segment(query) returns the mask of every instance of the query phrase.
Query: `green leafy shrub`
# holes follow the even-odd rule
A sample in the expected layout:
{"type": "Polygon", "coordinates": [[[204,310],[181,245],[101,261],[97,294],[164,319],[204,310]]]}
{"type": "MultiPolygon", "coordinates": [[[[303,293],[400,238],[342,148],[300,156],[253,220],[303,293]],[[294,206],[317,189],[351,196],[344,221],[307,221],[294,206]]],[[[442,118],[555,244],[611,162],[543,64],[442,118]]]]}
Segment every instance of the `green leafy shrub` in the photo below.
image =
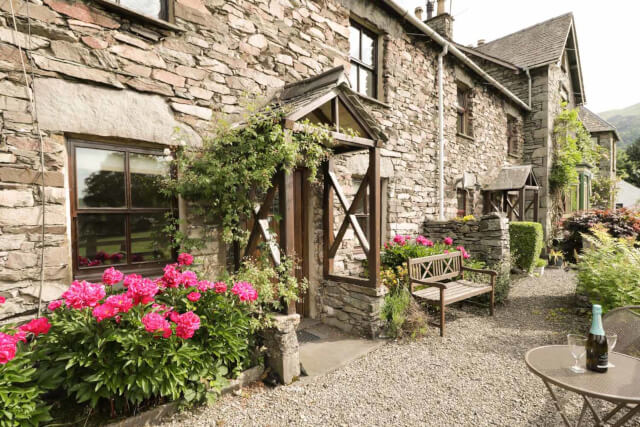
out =
{"type": "MultiPolygon", "coordinates": [[[[42,399],[42,395],[46,392],[45,384],[38,384],[36,370],[34,363],[33,354],[30,350],[30,343],[17,342],[15,355],[12,359],[0,364],[0,427],[38,426],[43,422],[51,420],[49,413],[50,406],[45,404],[42,399]]],[[[0,329],[0,334],[10,335],[11,331],[7,328],[0,329]]]]}
{"type": "Polygon", "coordinates": [[[448,237],[441,242],[434,242],[423,236],[419,236],[414,239],[410,236],[400,235],[396,235],[392,241],[385,243],[384,249],[381,253],[381,266],[384,268],[395,268],[405,263],[411,258],[418,258],[435,255],[442,254],[448,251],[461,251],[465,259],[469,259],[469,255],[462,246],[455,247],[452,239],[448,237]]]}
{"type": "Polygon", "coordinates": [[[408,311],[411,301],[411,296],[408,289],[403,287],[391,292],[385,296],[384,304],[381,313],[381,319],[386,322],[387,330],[388,334],[393,337],[398,337],[402,335],[402,329],[407,317],[408,311]]]}
{"type": "Polygon", "coordinates": [[[605,312],[617,307],[640,304],[640,249],[635,246],[635,239],[625,238],[615,238],[608,234],[604,226],[596,226],[591,231],[591,235],[584,234],[584,238],[591,244],[591,248],[586,248],[579,259],[578,268],[578,281],[577,292],[586,295],[592,304],[600,304],[605,312]]]}
{"type": "Polygon", "coordinates": [[[531,222],[511,222],[509,227],[510,237],[510,246],[513,260],[518,267],[527,272],[532,272],[536,261],[539,257],[543,247],[543,231],[541,223],[531,222]]]}

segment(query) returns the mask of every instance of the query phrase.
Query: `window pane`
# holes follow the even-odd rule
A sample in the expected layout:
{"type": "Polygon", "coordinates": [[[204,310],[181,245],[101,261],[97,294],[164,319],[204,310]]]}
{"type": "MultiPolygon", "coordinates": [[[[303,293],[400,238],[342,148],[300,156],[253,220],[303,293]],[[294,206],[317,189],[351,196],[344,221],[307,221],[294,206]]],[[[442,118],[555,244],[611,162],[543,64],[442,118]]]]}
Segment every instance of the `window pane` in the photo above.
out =
{"type": "Polygon", "coordinates": [[[123,264],[127,263],[126,250],[125,227],[125,215],[119,214],[115,215],[105,214],[79,214],[77,220],[77,231],[78,265],[80,268],[87,267],[118,264],[123,264]]]}
{"type": "Polygon", "coordinates": [[[363,94],[371,97],[375,97],[374,84],[374,76],[372,72],[363,68],[359,68],[360,78],[360,83],[359,92],[363,94]]]}
{"type": "Polygon", "coordinates": [[[457,97],[458,107],[463,108],[463,109],[466,108],[466,92],[462,90],[458,89],[457,93],[457,97]]]}
{"type": "Polygon", "coordinates": [[[134,153],[130,153],[131,197],[131,202],[133,207],[170,207],[170,202],[168,198],[162,195],[160,191],[161,185],[160,180],[169,174],[169,166],[162,156],[150,155],[134,153]]]}
{"type": "Polygon", "coordinates": [[[359,90],[358,85],[358,80],[357,82],[358,76],[358,66],[352,63],[350,69],[349,77],[351,88],[356,91],[358,91],[359,90]]]}
{"type": "Polygon", "coordinates": [[[350,40],[349,38],[350,46],[350,56],[354,58],[360,59],[360,30],[352,26],[350,28],[350,40]]]}
{"type": "Polygon", "coordinates": [[[76,152],[76,168],[78,208],[104,207],[117,208],[125,207],[125,189],[124,170],[125,156],[123,152],[77,147],[76,152]]]}
{"type": "Polygon", "coordinates": [[[166,18],[162,14],[162,0],[120,0],[119,3],[124,6],[129,8],[141,14],[158,18],[162,19],[166,18]]]}
{"type": "Polygon", "coordinates": [[[339,116],[339,120],[340,128],[345,130],[349,129],[356,133],[357,136],[364,137],[369,137],[362,126],[358,123],[341,100],[340,99],[338,108],[339,116]]]}
{"type": "Polygon", "coordinates": [[[166,235],[162,230],[166,224],[165,213],[156,213],[152,214],[134,214],[130,215],[132,263],[166,260],[171,259],[171,253],[169,244],[169,240],[166,235]]]}
{"type": "Polygon", "coordinates": [[[465,127],[464,129],[465,124],[465,120],[464,113],[458,113],[457,116],[457,132],[463,134],[465,133],[465,127]]]}
{"type": "Polygon", "coordinates": [[[362,32],[362,45],[361,60],[366,64],[373,66],[374,50],[374,46],[375,44],[373,39],[366,34],[362,32]]]}

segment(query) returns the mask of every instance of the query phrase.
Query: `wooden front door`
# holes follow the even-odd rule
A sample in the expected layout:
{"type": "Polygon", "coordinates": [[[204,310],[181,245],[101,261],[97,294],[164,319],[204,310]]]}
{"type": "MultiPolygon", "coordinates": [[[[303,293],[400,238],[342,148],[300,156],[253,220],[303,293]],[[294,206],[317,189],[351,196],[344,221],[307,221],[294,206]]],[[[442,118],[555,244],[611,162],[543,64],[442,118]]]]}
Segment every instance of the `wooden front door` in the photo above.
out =
{"type": "MultiPolygon", "coordinates": [[[[293,178],[294,178],[294,247],[296,259],[296,265],[295,276],[300,281],[309,277],[309,247],[310,243],[309,222],[309,193],[311,190],[308,178],[308,169],[300,168],[295,170],[293,178]]],[[[308,290],[296,305],[296,310],[301,316],[306,317],[310,315],[308,290]]]]}

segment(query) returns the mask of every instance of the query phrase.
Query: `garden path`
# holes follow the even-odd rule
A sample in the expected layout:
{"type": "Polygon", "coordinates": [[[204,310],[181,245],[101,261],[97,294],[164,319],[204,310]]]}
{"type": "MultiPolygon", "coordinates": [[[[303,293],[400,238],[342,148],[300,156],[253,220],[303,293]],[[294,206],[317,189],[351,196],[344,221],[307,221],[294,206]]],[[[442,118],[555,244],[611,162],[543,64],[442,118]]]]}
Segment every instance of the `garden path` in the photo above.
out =
{"type": "MultiPolygon", "coordinates": [[[[390,343],[336,371],[287,386],[273,389],[255,386],[244,390],[241,396],[228,396],[212,406],[178,414],[167,420],[163,426],[273,426],[296,425],[348,426],[380,425],[479,426],[560,426],[560,420],[541,381],[527,370],[523,357],[528,349],[541,345],[564,343],[568,332],[585,332],[588,327],[585,318],[577,316],[574,303],[575,280],[573,272],[548,269],[542,278],[522,278],[514,284],[507,304],[497,308],[495,318],[489,317],[484,309],[467,304],[447,311],[447,337],[439,338],[437,328],[431,328],[429,336],[416,341],[390,343]]],[[[569,416],[577,417],[581,401],[574,395],[567,395],[569,416]]],[[[637,420],[632,426],[640,426],[637,420]]]]}

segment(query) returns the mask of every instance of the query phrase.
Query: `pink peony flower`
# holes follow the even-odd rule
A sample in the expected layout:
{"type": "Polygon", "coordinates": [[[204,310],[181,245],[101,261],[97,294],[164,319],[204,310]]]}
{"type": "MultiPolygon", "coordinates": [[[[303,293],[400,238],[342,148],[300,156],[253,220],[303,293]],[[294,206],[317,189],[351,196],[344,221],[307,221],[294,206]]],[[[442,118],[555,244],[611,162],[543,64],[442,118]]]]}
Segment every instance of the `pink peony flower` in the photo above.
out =
{"type": "Polygon", "coordinates": [[[416,243],[420,245],[429,247],[433,246],[433,242],[425,237],[423,236],[418,236],[416,239],[416,243]]]}
{"type": "Polygon", "coordinates": [[[177,264],[167,264],[164,268],[164,274],[162,278],[163,282],[165,283],[167,288],[177,288],[182,282],[182,275],[177,269],[177,264]]]}
{"type": "Polygon", "coordinates": [[[118,283],[123,280],[124,275],[123,274],[123,273],[117,270],[114,267],[110,267],[104,271],[102,278],[102,282],[107,285],[113,285],[118,283]]]}
{"type": "Polygon", "coordinates": [[[48,320],[49,319],[45,317],[34,319],[27,323],[19,327],[19,331],[28,332],[32,333],[36,336],[42,334],[46,334],[50,330],[51,326],[48,320]]]}
{"type": "Polygon", "coordinates": [[[169,314],[169,318],[172,322],[176,323],[177,322],[179,318],[179,314],[174,311],[171,311],[169,314]]]}
{"type": "Polygon", "coordinates": [[[175,319],[176,327],[176,335],[180,338],[185,339],[189,339],[194,335],[195,331],[199,329],[200,325],[200,320],[198,316],[191,311],[184,313],[172,317],[175,319]]]}
{"type": "Polygon", "coordinates": [[[6,298],[1,296],[0,297],[0,305],[5,303],[6,302],[6,298]]]}
{"type": "Polygon", "coordinates": [[[16,352],[16,344],[18,340],[14,337],[10,335],[0,332],[0,365],[5,364],[15,358],[16,352]]]}
{"type": "Polygon", "coordinates": [[[133,299],[126,294],[115,294],[117,295],[112,295],[106,298],[105,303],[108,304],[117,309],[117,313],[125,313],[129,311],[133,305],[133,299]]]}
{"type": "Polygon", "coordinates": [[[197,287],[198,285],[198,279],[196,274],[192,271],[187,270],[183,272],[181,277],[181,281],[185,288],[186,287],[197,287]]]}
{"type": "Polygon", "coordinates": [[[198,292],[192,292],[187,295],[187,299],[192,302],[196,302],[197,301],[201,298],[201,294],[198,292]]]}
{"type": "Polygon", "coordinates": [[[198,282],[198,284],[197,288],[199,292],[205,292],[208,290],[213,288],[214,286],[212,283],[206,280],[202,280],[198,282]]]}
{"type": "Polygon", "coordinates": [[[87,307],[95,307],[102,298],[106,295],[104,286],[101,284],[95,284],[84,281],[79,281],[75,280],[71,285],[69,289],[62,294],[62,297],[65,301],[66,305],[76,309],[81,309],[87,307]]]}
{"type": "Polygon", "coordinates": [[[250,283],[246,282],[236,282],[232,288],[232,292],[239,297],[240,301],[255,301],[258,296],[257,292],[250,283]]]}
{"type": "Polygon", "coordinates": [[[446,237],[443,241],[445,245],[448,245],[449,246],[453,244],[453,239],[449,237],[446,237]]]}
{"type": "Polygon", "coordinates": [[[126,289],[127,288],[134,282],[138,281],[142,279],[142,276],[137,274],[130,274],[124,277],[123,285],[126,289]]]}
{"type": "Polygon", "coordinates": [[[153,297],[158,293],[159,289],[157,284],[153,281],[149,279],[143,278],[130,283],[126,295],[133,299],[134,304],[146,304],[153,301],[153,297]]]}
{"type": "Polygon", "coordinates": [[[155,312],[151,312],[142,317],[141,321],[144,325],[147,332],[155,333],[156,332],[162,332],[164,338],[168,338],[172,333],[171,326],[169,322],[161,315],[155,312]]]}
{"type": "Polygon", "coordinates": [[[180,266],[187,266],[192,264],[194,259],[193,256],[187,253],[181,253],[178,257],[177,259],[180,266]]]}
{"type": "Polygon", "coordinates": [[[443,253],[445,254],[449,254],[449,251],[448,250],[444,250],[443,253]]]}
{"type": "Polygon", "coordinates": [[[54,311],[59,308],[64,304],[62,300],[54,300],[49,303],[48,308],[50,311],[54,311]]]}
{"type": "Polygon", "coordinates": [[[227,284],[224,282],[216,282],[215,284],[214,282],[213,288],[216,293],[225,293],[227,290],[227,284]]]}
{"type": "Polygon", "coordinates": [[[118,308],[108,303],[104,303],[95,307],[92,311],[92,314],[96,319],[98,323],[105,319],[110,318],[116,316],[118,312],[118,308]]]}
{"type": "Polygon", "coordinates": [[[463,254],[463,259],[469,259],[470,257],[470,255],[466,252],[464,253],[463,254]]]}
{"type": "Polygon", "coordinates": [[[406,241],[406,237],[398,234],[394,237],[393,242],[402,246],[405,245],[406,241]]]}
{"type": "Polygon", "coordinates": [[[26,331],[18,330],[13,336],[16,342],[19,341],[25,342],[26,344],[27,338],[27,333],[26,331]]]}

